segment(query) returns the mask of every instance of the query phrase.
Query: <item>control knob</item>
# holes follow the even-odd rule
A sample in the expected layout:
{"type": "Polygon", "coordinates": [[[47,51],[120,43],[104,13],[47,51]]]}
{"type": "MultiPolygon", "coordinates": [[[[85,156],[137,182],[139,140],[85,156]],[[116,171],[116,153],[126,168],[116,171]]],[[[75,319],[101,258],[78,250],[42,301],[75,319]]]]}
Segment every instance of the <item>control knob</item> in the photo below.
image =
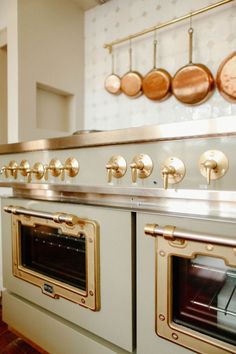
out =
{"type": "Polygon", "coordinates": [[[227,171],[228,167],[228,160],[224,153],[220,151],[216,150],[208,150],[201,155],[199,162],[199,166],[201,174],[207,179],[207,184],[209,185],[211,181],[211,180],[215,180],[220,178],[224,176],[227,171]]]}
{"type": "Polygon", "coordinates": [[[170,157],[164,161],[163,167],[161,171],[161,172],[163,179],[163,185],[164,189],[168,189],[168,184],[175,184],[181,182],[185,175],[185,167],[183,161],[178,158],[174,157],[170,157]]]}
{"type": "Polygon", "coordinates": [[[153,168],[153,163],[151,159],[148,155],[144,154],[137,154],[133,159],[132,163],[130,164],[132,181],[134,183],[136,183],[138,177],[139,178],[143,179],[149,177],[152,172],[153,168]]]}
{"type": "Polygon", "coordinates": [[[116,178],[120,178],[123,177],[126,172],[127,168],[127,165],[125,160],[122,156],[118,155],[113,155],[115,156],[112,156],[106,165],[107,173],[107,180],[109,184],[112,180],[112,177],[116,178]]]}

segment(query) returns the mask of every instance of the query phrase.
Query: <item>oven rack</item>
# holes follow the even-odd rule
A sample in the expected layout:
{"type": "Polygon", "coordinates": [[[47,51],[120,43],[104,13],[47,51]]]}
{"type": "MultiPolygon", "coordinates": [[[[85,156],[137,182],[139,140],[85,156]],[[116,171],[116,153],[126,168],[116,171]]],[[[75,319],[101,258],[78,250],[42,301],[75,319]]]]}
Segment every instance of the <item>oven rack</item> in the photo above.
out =
{"type": "Polygon", "coordinates": [[[214,275],[208,281],[208,288],[215,288],[213,293],[208,299],[205,295],[207,290],[205,286],[199,289],[199,290],[195,296],[191,301],[192,304],[196,305],[209,310],[213,310],[219,313],[223,313],[226,317],[227,315],[231,316],[236,317],[236,273],[230,270],[231,269],[226,270],[217,268],[213,268],[208,266],[202,265],[198,265],[194,264],[193,267],[208,271],[216,275],[222,274],[222,281],[216,281],[214,275]],[[202,299],[207,300],[209,301],[202,301],[202,299]]]}
{"type": "Polygon", "coordinates": [[[206,308],[210,310],[215,310],[215,311],[223,313],[225,315],[230,315],[236,317],[236,313],[235,311],[231,311],[225,308],[221,308],[216,306],[211,305],[202,303],[194,300],[191,302],[196,305],[203,306],[201,307],[206,308]]]}

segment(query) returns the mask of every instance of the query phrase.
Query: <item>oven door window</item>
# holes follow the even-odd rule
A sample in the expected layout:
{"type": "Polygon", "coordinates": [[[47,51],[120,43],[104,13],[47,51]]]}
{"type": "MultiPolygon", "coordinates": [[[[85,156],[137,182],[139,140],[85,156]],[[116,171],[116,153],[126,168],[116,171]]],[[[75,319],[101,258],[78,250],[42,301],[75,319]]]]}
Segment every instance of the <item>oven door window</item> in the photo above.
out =
{"type": "Polygon", "coordinates": [[[226,266],[222,259],[199,255],[193,259],[189,259],[176,256],[172,256],[172,274],[173,278],[172,297],[172,310],[174,323],[197,331],[236,346],[236,269],[231,267],[226,266]]]}
{"type": "Polygon", "coordinates": [[[69,236],[62,233],[61,229],[38,225],[39,226],[33,228],[28,226],[21,225],[21,260],[22,266],[46,276],[78,288],[82,290],[86,290],[86,246],[85,237],[82,233],[79,237],[69,236]]]}

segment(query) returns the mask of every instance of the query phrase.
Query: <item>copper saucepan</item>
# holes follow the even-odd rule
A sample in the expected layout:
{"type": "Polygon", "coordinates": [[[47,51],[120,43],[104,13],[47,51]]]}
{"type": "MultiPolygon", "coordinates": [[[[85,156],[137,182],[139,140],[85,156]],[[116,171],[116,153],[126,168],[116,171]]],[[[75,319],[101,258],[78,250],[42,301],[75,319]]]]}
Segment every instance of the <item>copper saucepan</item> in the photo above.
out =
{"type": "Polygon", "coordinates": [[[232,53],[221,63],[217,72],[216,81],[217,87],[220,93],[224,98],[230,102],[235,103],[236,103],[236,51],[232,53]]]}
{"type": "Polygon", "coordinates": [[[129,53],[129,60],[130,68],[128,72],[121,78],[121,89],[123,93],[130,97],[134,98],[139,97],[142,93],[142,75],[136,71],[132,71],[132,48],[130,44],[129,53]]]}
{"type": "Polygon", "coordinates": [[[156,65],[156,54],[157,42],[158,41],[154,40],[154,65],[152,70],[146,74],[143,80],[143,92],[146,96],[147,97],[152,100],[163,101],[168,98],[171,94],[171,77],[169,73],[165,70],[161,68],[157,68],[156,65]]]}
{"type": "Polygon", "coordinates": [[[104,85],[106,90],[110,93],[116,95],[120,94],[121,92],[121,81],[120,77],[116,74],[114,72],[114,56],[113,52],[111,53],[112,57],[112,70],[111,74],[106,77],[104,85]]]}
{"type": "Polygon", "coordinates": [[[192,43],[193,29],[191,26],[188,31],[189,35],[189,64],[179,69],[174,76],[172,82],[172,91],[174,95],[180,102],[193,105],[202,103],[208,99],[212,95],[214,88],[214,80],[213,76],[211,72],[205,65],[201,64],[196,64],[192,63],[192,43]]]}

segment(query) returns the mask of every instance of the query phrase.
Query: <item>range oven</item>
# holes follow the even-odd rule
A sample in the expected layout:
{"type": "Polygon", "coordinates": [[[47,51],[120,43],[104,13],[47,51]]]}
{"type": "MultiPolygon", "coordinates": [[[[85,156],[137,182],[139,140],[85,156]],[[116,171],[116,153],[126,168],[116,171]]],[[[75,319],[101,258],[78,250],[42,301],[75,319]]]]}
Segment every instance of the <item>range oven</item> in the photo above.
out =
{"type": "Polygon", "coordinates": [[[1,197],[2,214],[3,276],[4,280],[3,303],[3,318],[9,327],[49,353],[102,354],[174,354],[231,354],[236,353],[236,198],[235,178],[236,120],[231,119],[228,126],[223,118],[207,121],[181,123],[159,127],[146,127],[110,132],[99,132],[62,138],[0,146],[1,161],[0,187],[12,187],[12,197],[1,197]]]}

